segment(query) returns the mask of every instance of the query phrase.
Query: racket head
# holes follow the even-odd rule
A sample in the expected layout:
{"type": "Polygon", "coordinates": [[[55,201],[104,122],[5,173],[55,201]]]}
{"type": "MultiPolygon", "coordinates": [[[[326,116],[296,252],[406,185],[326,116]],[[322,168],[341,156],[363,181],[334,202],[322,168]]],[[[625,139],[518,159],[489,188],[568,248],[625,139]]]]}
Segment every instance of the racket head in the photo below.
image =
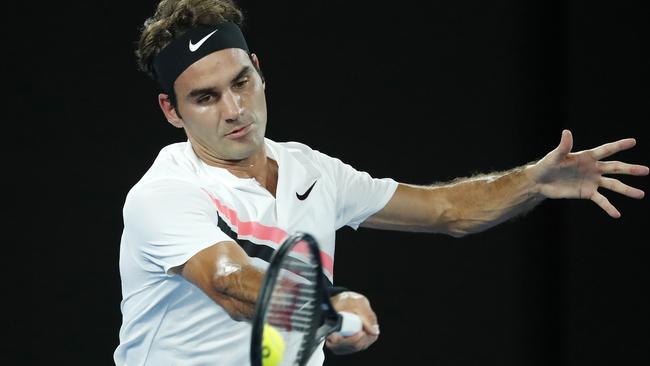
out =
{"type": "Polygon", "coordinates": [[[321,303],[325,297],[320,252],[317,242],[310,234],[299,232],[287,238],[273,255],[266,271],[254,314],[252,327],[250,357],[252,366],[262,366],[263,354],[269,350],[262,349],[266,323],[276,329],[283,339],[285,347],[282,360],[279,365],[305,365],[308,361],[317,345],[317,331],[321,323],[322,313],[321,303]]]}

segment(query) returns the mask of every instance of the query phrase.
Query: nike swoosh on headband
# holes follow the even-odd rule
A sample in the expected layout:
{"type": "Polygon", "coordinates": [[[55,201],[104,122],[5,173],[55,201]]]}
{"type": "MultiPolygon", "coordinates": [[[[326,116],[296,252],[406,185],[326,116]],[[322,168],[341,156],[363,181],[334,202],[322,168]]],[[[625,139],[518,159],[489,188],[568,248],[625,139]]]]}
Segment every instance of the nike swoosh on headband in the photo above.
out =
{"type": "Polygon", "coordinates": [[[199,49],[204,42],[211,36],[216,32],[219,30],[217,29],[215,30],[204,37],[195,44],[193,44],[191,38],[189,41],[189,50],[192,52],[194,52],[199,49]]]}

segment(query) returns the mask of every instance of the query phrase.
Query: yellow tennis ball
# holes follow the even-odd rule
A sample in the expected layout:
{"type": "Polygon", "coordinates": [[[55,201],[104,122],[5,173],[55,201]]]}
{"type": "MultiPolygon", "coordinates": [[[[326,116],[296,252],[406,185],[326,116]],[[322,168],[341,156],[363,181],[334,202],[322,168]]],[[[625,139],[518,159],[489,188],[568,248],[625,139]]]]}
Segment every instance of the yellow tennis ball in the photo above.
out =
{"type": "Polygon", "coordinates": [[[263,332],[262,351],[262,366],[277,366],[282,360],[285,348],[285,344],[283,339],[279,332],[273,327],[265,323],[263,332]]]}

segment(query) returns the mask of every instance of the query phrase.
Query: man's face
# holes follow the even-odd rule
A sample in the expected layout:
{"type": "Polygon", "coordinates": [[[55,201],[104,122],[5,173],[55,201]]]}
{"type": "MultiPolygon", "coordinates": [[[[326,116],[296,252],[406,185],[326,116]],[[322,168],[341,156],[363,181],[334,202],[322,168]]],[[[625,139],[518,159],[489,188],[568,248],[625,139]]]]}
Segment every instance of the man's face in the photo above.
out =
{"type": "Polygon", "coordinates": [[[248,54],[243,50],[234,48],[217,51],[197,61],[184,71],[176,80],[174,86],[178,101],[177,108],[187,134],[195,149],[210,159],[227,160],[242,160],[250,157],[263,149],[267,115],[264,84],[248,54]]]}

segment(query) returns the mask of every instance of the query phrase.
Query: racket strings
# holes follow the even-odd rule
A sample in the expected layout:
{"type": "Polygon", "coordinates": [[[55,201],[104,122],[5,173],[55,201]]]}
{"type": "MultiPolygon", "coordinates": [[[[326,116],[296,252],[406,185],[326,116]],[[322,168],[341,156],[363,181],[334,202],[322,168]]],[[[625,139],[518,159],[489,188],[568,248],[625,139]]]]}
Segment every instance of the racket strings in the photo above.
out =
{"type": "Polygon", "coordinates": [[[312,257],[305,258],[314,262],[304,262],[297,260],[286,261],[283,266],[273,290],[266,316],[266,321],[280,331],[287,345],[283,365],[295,365],[308,350],[311,340],[307,338],[313,327],[313,323],[319,312],[320,301],[317,301],[318,291],[316,278],[321,275],[318,265],[312,257]]]}

